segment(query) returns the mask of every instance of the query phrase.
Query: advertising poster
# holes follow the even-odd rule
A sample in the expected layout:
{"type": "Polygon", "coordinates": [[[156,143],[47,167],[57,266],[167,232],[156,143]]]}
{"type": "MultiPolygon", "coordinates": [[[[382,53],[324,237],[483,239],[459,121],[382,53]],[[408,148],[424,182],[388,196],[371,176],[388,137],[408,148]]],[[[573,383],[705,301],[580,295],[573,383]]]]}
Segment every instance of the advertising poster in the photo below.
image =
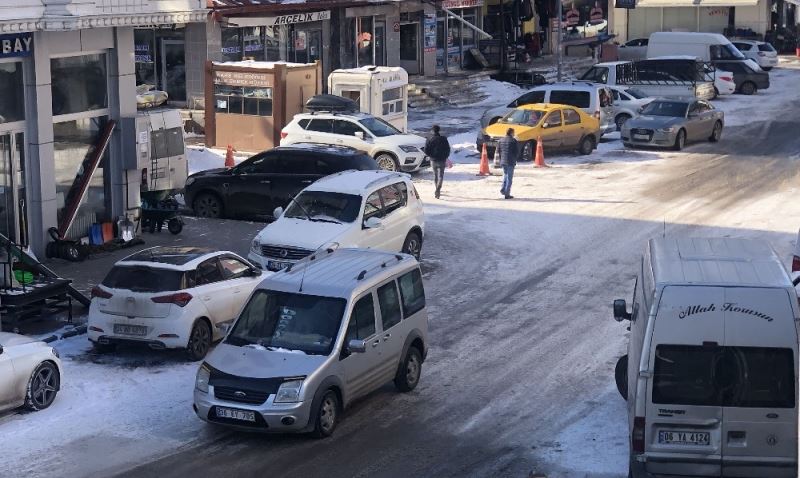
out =
{"type": "Polygon", "coordinates": [[[437,23],[435,14],[425,14],[424,23],[424,52],[432,52],[436,50],[436,31],[437,23]]]}

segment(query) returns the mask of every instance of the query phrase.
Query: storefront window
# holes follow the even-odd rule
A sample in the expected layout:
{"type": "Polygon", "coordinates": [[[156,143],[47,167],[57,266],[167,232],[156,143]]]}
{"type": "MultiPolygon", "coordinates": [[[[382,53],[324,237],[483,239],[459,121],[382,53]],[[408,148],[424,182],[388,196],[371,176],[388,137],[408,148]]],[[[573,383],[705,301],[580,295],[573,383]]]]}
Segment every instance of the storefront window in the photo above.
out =
{"type": "Polygon", "coordinates": [[[25,119],[24,104],[24,96],[22,62],[11,62],[9,63],[0,63],[0,124],[23,120],[25,119]]]}
{"type": "Polygon", "coordinates": [[[243,43],[243,58],[258,61],[264,61],[263,31],[266,27],[249,27],[241,29],[241,35],[243,43]]]}
{"type": "Polygon", "coordinates": [[[240,114],[258,116],[272,116],[272,88],[235,87],[224,85],[215,85],[215,110],[217,113],[240,114]]]}
{"type": "Polygon", "coordinates": [[[222,56],[225,61],[240,61],[242,58],[242,50],[240,42],[241,34],[241,28],[222,28],[221,33],[221,40],[222,46],[221,50],[222,56]]]}
{"type": "Polygon", "coordinates": [[[286,27],[278,26],[272,27],[264,27],[264,38],[265,56],[267,61],[279,61],[286,58],[281,54],[283,50],[282,45],[286,45],[286,27]]]}
{"type": "Polygon", "coordinates": [[[386,66],[385,56],[386,57],[385,47],[386,33],[386,24],[385,20],[375,20],[374,39],[375,50],[374,55],[374,64],[378,66],[386,66]]]}
{"type": "Polygon", "coordinates": [[[374,46],[373,37],[373,17],[359,17],[358,22],[357,31],[358,31],[356,44],[357,46],[358,66],[373,65],[373,59],[374,46]]]}
{"type": "Polygon", "coordinates": [[[341,36],[341,43],[342,47],[341,52],[341,62],[340,66],[343,68],[350,68],[356,65],[355,42],[351,41],[357,36],[355,27],[356,19],[352,18],[349,18],[345,20],[341,36]]]}
{"type": "Polygon", "coordinates": [[[155,86],[157,85],[156,74],[156,68],[155,35],[155,31],[150,29],[146,30],[135,29],[134,34],[135,66],[136,82],[137,85],[145,84],[155,86]]]}
{"type": "Polygon", "coordinates": [[[108,108],[106,54],[101,54],[88,55],[51,59],[52,95],[52,110],[54,116],[108,108]]]}

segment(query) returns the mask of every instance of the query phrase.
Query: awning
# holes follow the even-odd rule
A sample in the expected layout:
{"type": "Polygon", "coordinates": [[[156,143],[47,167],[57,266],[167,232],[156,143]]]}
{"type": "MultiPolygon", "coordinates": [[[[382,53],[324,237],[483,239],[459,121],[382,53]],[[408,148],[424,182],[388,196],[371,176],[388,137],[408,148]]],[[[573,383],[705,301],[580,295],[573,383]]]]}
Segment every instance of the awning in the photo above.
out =
{"type": "MultiPolygon", "coordinates": [[[[725,7],[748,6],[754,6],[758,4],[758,0],[637,0],[636,4],[636,8],[656,7],[725,7]]],[[[800,2],[800,0],[793,0],[796,2],[800,2]]]]}

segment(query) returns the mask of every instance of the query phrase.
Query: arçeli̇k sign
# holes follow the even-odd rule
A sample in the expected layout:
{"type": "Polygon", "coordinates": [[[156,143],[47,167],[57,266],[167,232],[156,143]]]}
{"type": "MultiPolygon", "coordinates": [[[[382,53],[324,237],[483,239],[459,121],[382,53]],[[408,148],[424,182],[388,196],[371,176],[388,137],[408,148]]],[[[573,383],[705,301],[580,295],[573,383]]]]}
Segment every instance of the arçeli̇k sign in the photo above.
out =
{"type": "Polygon", "coordinates": [[[0,58],[19,57],[29,56],[33,50],[33,33],[20,33],[16,34],[0,35],[0,58]]]}

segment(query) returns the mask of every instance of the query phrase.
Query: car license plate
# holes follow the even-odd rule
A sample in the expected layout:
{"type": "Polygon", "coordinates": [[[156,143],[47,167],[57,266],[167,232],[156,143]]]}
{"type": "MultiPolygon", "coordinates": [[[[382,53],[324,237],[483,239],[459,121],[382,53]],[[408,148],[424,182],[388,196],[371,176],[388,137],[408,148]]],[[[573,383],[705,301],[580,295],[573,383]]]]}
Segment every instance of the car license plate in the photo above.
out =
{"type": "Polygon", "coordinates": [[[660,444],[683,445],[691,445],[706,446],[710,444],[710,432],[669,431],[659,430],[658,440],[660,444]]]}
{"type": "Polygon", "coordinates": [[[273,261],[269,260],[267,264],[267,269],[271,271],[279,271],[288,267],[293,263],[289,262],[273,261]]]}
{"type": "Polygon", "coordinates": [[[216,406],[216,416],[219,418],[231,419],[235,420],[244,421],[255,422],[255,412],[251,411],[234,409],[216,406]]]}
{"type": "Polygon", "coordinates": [[[633,137],[634,139],[649,140],[649,135],[645,134],[634,134],[633,137]]]}
{"type": "Polygon", "coordinates": [[[127,335],[143,336],[147,335],[147,327],[135,325],[115,324],[114,327],[114,334],[127,335]]]}

